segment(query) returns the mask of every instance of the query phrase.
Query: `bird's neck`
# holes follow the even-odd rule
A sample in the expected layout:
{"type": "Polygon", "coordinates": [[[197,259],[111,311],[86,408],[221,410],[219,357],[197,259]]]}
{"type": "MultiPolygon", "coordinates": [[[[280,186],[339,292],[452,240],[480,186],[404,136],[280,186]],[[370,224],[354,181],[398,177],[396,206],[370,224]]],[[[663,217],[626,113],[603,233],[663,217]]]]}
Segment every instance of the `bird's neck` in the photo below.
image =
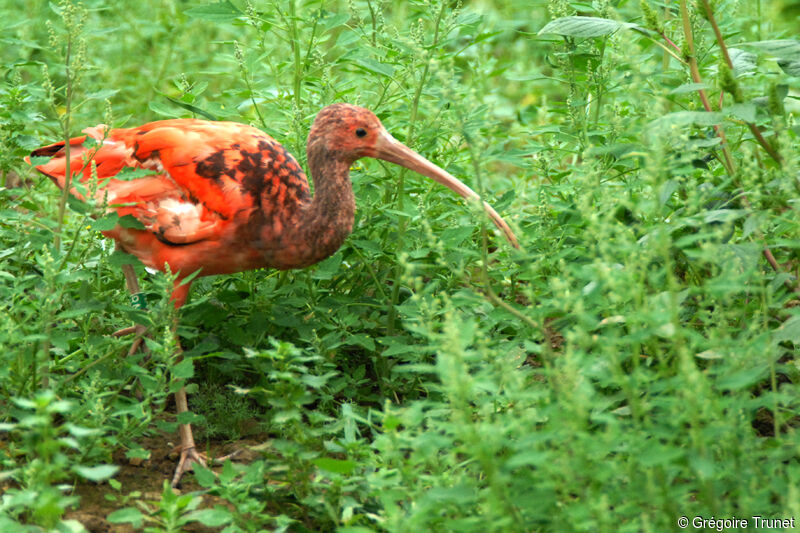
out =
{"type": "Polygon", "coordinates": [[[320,143],[310,142],[307,149],[308,166],[314,187],[314,194],[312,200],[302,208],[298,223],[295,227],[294,235],[290,240],[298,245],[298,264],[295,268],[312,265],[334,254],[352,230],[355,210],[355,202],[349,172],[352,162],[343,160],[320,143]]]}

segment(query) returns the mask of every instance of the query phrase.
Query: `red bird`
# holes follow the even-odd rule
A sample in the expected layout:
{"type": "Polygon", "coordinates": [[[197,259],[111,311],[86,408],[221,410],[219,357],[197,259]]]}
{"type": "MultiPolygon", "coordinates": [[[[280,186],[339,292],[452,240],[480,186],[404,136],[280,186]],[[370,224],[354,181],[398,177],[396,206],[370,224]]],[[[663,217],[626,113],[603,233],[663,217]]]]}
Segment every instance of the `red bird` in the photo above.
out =
{"type": "MultiPolygon", "coordinates": [[[[307,160],[316,189],[312,198],[307,177],[293,156],[270,136],[252,127],[237,123],[182,119],[158,121],[134,128],[109,129],[105,124],[83,130],[87,135],[70,139],[70,177],[85,182],[91,178],[93,162],[101,184],[93,198],[121,216],[132,215],[144,225],[144,229],[117,227],[102,233],[116,240],[119,246],[151,268],[179,273],[171,296],[177,309],[186,301],[191,282],[183,283],[184,278],[199,271],[199,275],[225,274],[260,268],[292,269],[306,267],[333,255],[351,231],[354,221],[355,203],[349,175],[350,166],[361,157],[372,157],[395,163],[433,179],[469,200],[479,196],[465,184],[394,139],[370,110],[347,104],[334,104],[319,111],[307,139],[307,160]],[[150,169],[154,174],[128,180],[114,178],[125,168],[150,169]]],[[[35,168],[63,189],[68,184],[65,142],[60,142],[34,150],[30,156],[52,158],[35,168]]],[[[205,458],[196,451],[190,425],[181,425],[181,456],[173,481],[173,487],[194,461],[205,465],[205,458]]],[[[483,208],[513,246],[519,247],[513,232],[493,208],[483,201],[483,208]]],[[[187,411],[186,394],[183,388],[175,395],[178,412],[187,411]]],[[[80,199],[87,199],[72,185],[69,192],[80,199]]]]}

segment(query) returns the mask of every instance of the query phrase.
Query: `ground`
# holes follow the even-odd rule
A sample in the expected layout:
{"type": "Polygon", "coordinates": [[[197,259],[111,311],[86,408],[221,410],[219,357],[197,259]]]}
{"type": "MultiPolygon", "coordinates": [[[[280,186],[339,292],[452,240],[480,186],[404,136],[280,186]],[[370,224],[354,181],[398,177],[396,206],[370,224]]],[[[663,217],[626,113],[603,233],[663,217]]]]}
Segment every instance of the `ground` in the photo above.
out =
{"type": "MultiPolygon", "coordinates": [[[[159,502],[162,498],[164,480],[171,480],[179,456],[171,444],[178,441],[177,435],[155,432],[153,436],[142,439],[139,444],[151,454],[149,459],[139,464],[132,464],[125,456],[122,450],[114,454],[113,461],[121,468],[113,478],[122,484],[121,491],[114,490],[108,482],[98,483],[83,481],[75,485],[74,494],[80,497],[79,507],[66,513],[64,518],[80,521],[90,532],[117,533],[125,533],[138,531],[129,524],[112,524],[105,518],[111,513],[122,508],[136,505],[134,499],[123,501],[124,496],[137,491],[141,493],[140,501],[151,502],[159,502]],[[113,496],[117,500],[111,500],[106,496],[113,496]]],[[[252,438],[232,443],[210,443],[208,451],[214,458],[237,452],[236,461],[249,462],[255,456],[248,448],[264,443],[262,439],[252,438]]],[[[182,494],[203,490],[190,472],[182,477],[180,487],[174,491],[182,494]]],[[[223,528],[210,528],[196,522],[183,527],[184,531],[197,533],[219,531],[223,528]]],[[[228,502],[212,495],[204,494],[202,508],[209,508],[219,504],[230,506],[228,502]]]]}

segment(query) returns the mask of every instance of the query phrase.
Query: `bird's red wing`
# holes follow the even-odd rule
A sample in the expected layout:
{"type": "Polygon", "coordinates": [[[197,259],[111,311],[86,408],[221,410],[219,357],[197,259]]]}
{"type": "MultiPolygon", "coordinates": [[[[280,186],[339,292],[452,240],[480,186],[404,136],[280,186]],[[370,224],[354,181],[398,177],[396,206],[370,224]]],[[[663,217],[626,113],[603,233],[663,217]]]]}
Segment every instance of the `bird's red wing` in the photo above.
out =
{"type": "MultiPolygon", "coordinates": [[[[173,181],[161,174],[150,178],[142,178],[130,181],[112,180],[106,190],[108,194],[105,199],[111,209],[115,210],[119,216],[131,215],[144,224],[145,228],[154,234],[160,240],[168,244],[187,244],[207,239],[212,239],[220,233],[221,227],[226,222],[216,214],[206,209],[202,203],[196,203],[186,199],[184,193],[177,188],[173,181]]],[[[108,232],[108,236],[117,238],[116,232],[108,232]]]]}
{"type": "MultiPolygon", "coordinates": [[[[220,226],[227,219],[232,207],[241,196],[237,194],[226,203],[218,200],[225,197],[224,183],[215,184],[214,190],[203,190],[193,182],[187,170],[193,164],[175,157],[174,152],[185,151],[190,139],[181,138],[176,127],[141,129],[108,129],[102,125],[84,130],[88,135],[70,139],[70,164],[72,179],[83,183],[84,187],[70,186],[71,194],[85,201],[86,185],[95,170],[99,186],[94,195],[94,201],[107,205],[121,216],[132,215],[161,240],[168,243],[185,244],[211,238],[220,231],[220,226]],[[152,170],[152,174],[125,180],[120,173],[126,168],[152,170]],[[132,138],[140,139],[147,143],[147,152],[143,152],[132,138]],[[160,158],[159,153],[164,153],[171,162],[166,163],[160,158]]],[[[61,188],[65,186],[67,171],[65,143],[61,142],[38,149],[32,153],[33,157],[50,156],[50,161],[35,167],[49,177],[61,188]]],[[[117,231],[111,231],[108,236],[118,238],[117,231]]]]}
{"type": "MultiPolygon", "coordinates": [[[[37,149],[31,156],[49,156],[49,161],[35,167],[64,189],[67,175],[72,174],[73,181],[88,182],[95,167],[100,186],[93,199],[122,215],[132,215],[144,224],[145,230],[117,227],[103,233],[119,242],[124,250],[136,256],[147,265],[160,269],[168,264],[172,270],[188,273],[201,269],[204,275],[295,263],[278,256],[273,250],[286,245],[283,240],[301,208],[311,202],[308,180],[295,159],[270,136],[250,126],[227,122],[212,122],[190,119],[175,119],[155,122],[128,129],[109,129],[102,125],[84,130],[88,135],[70,140],[70,171],[68,174],[64,142],[37,149]],[[146,169],[147,174],[124,172],[125,168],[146,169]]],[[[90,186],[70,186],[71,193],[82,198],[90,186]]]]}
{"type": "MultiPolygon", "coordinates": [[[[151,123],[134,129],[124,130],[124,143],[133,149],[132,156],[141,166],[163,168],[176,185],[185,192],[189,199],[202,204],[209,210],[225,220],[229,220],[239,211],[253,207],[255,198],[247,192],[249,180],[254,179],[261,184],[273,178],[265,173],[270,163],[282,163],[278,159],[290,158],[279,144],[263,132],[246,125],[230,122],[214,122],[186,119],[177,119],[151,123]]],[[[296,172],[302,173],[292,158],[296,172]]]]}

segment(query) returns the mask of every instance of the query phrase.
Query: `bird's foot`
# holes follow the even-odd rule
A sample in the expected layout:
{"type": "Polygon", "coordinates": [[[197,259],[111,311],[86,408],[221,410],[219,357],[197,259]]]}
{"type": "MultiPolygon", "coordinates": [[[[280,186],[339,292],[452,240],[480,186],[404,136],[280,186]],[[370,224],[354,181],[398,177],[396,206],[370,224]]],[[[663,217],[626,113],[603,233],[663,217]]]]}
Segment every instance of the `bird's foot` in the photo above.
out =
{"type": "Polygon", "coordinates": [[[193,469],[195,464],[199,464],[205,468],[209,462],[212,464],[221,464],[239,454],[239,450],[227,455],[209,460],[206,454],[197,451],[195,445],[181,449],[180,458],[173,477],[171,484],[173,488],[177,487],[184,473],[193,469]]]}
{"type": "Polygon", "coordinates": [[[128,351],[127,356],[131,357],[141,346],[145,354],[149,352],[148,348],[143,342],[145,336],[147,332],[147,328],[139,324],[131,327],[121,329],[111,334],[114,337],[121,337],[133,334],[135,335],[134,339],[128,351]]]}
{"type": "Polygon", "coordinates": [[[208,459],[206,455],[197,451],[195,446],[189,446],[181,449],[179,461],[172,479],[171,485],[174,489],[179,484],[180,480],[184,473],[190,470],[193,470],[195,463],[199,464],[204,467],[208,464],[208,459]]]}

